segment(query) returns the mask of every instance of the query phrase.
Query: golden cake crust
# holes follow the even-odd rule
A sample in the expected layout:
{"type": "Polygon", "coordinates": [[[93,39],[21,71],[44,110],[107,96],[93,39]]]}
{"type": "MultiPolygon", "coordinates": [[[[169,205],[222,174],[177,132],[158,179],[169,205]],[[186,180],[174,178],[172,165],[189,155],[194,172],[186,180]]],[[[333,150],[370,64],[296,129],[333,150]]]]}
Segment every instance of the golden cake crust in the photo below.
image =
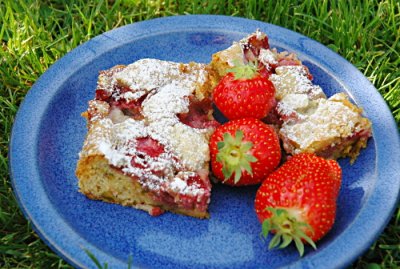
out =
{"type": "Polygon", "coordinates": [[[113,168],[109,165],[108,161],[103,155],[91,154],[92,155],[80,158],[76,171],[76,174],[79,179],[79,188],[81,193],[94,200],[100,200],[106,202],[118,204],[125,206],[129,206],[146,211],[152,215],[157,215],[165,211],[173,212],[179,214],[186,215],[198,218],[209,218],[209,212],[195,209],[187,209],[170,206],[158,201],[153,198],[151,192],[145,190],[138,180],[122,173],[118,170],[113,168]]]}

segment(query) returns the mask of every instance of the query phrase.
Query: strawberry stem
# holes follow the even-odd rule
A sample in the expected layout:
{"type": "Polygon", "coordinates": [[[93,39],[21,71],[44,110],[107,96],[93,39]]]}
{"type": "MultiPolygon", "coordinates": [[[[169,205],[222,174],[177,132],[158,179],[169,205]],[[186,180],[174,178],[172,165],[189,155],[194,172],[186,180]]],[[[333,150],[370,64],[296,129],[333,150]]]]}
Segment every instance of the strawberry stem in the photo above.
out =
{"type": "Polygon", "coordinates": [[[269,250],[277,247],[281,249],[287,247],[290,243],[294,241],[296,247],[300,255],[303,256],[304,252],[304,241],[311,245],[316,250],[316,245],[308,235],[304,232],[304,228],[312,231],[312,228],[307,223],[298,221],[295,217],[291,216],[287,210],[280,208],[269,208],[265,209],[272,213],[270,218],[264,220],[262,224],[262,235],[265,239],[270,232],[276,233],[275,234],[269,243],[269,250]]]}
{"type": "Polygon", "coordinates": [[[222,170],[224,177],[225,181],[229,179],[234,173],[234,183],[236,184],[240,179],[242,175],[242,170],[246,171],[252,176],[251,162],[255,162],[258,160],[254,156],[248,153],[254,145],[250,142],[243,142],[243,131],[237,130],[234,137],[229,133],[223,133],[223,140],[217,143],[218,152],[215,159],[223,165],[222,170]]]}
{"type": "Polygon", "coordinates": [[[236,60],[233,67],[227,70],[228,73],[233,73],[235,80],[242,79],[250,79],[254,77],[258,74],[258,63],[256,62],[250,62],[246,64],[240,62],[236,60]]]}

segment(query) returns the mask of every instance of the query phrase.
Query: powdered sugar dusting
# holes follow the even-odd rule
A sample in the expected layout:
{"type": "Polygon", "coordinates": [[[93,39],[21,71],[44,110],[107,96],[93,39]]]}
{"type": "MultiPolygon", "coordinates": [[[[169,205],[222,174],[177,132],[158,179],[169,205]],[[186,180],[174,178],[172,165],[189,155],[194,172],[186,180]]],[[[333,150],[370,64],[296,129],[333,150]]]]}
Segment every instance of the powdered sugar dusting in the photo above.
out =
{"type": "Polygon", "coordinates": [[[263,39],[263,38],[267,35],[260,30],[261,29],[256,29],[255,34],[256,38],[259,40],[263,39]]]}
{"type": "Polygon", "coordinates": [[[206,71],[203,69],[199,69],[198,72],[192,73],[182,74],[181,65],[182,64],[173,62],[156,60],[157,59],[141,59],[129,65],[122,71],[115,75],[115,80],[120,84],[126,86],[132,90],[128,97],[131,99],[137,99],[147,92],[166,85],[174,83],[185,88],[194,89],[197,84],[203,84],[206,80],[206,71]]]}
{"type": "Polygon", "coordinates": [[[181,158],[184,164],[192,169],[198,170],[202,168],[202,164],[209,161],[209,152],[208,141],[205,134],[198,130],[190,127],[186,125],[179,122],[172,127],[169,134],[171,139],[171,145],[177,152],[181,158]]]}
{"type": "Polygon", "coordinates": [[[204,194],[204,189],[199,186],[200,185],[194,184],[188,184],[187,181],[188,178],[195,176],[195,174],[196,173],[184,171],[186,172],[179,172],[177,176],[173,178],[173,179],[170,186],[173,190],[186,195],[192,195],[196,196],[204,194]]]}
{"type": "Polygon", "coordinates": [[[300,66],[280,66],[275,69],[276,73],[271,75],[270,78],[271,82],[274,84],[276,91],[276,96],[277,100],[281,100],[285,95],[293,93],[302,94],[306,94],[311,99],[325,98],[326,97],[322,89],[318,85],[314,85],[307,77],[307,72],[304,67],[299,65],[300,66]]]}
{"type": "Polygon", "coordinates": [[[278,63],[278,59],[277,54],[270,50],[271,49],[266,49],[262,48],[260,51],[259,59],[261,63],[263,63],[265,67],[269,70],[271,69],[271,66],[279,64],[278,63]]]}
{"type": "MultiPolygon", "coordinates": [[[[207,137],[210,130],[204,129],[195,129],[184,124],[179,121],[177,114],[189,112],[189,97],[193,95],[198,87],[206,82],[207,73],[200,63],[196,67],[187,72],[188,65],[151,59],[142,59],[115,73],[110,77],[100,75],[101,80],[97,85],[112,91],[113,100],[118,101],[123,98],[127,103],[145,97],[141,104],[141,113],[144,119],[138,120],[124,114],[122,110],[117,107],[111,107],[104,101],[92,101],[92,111],[101,111],[89,119],[91,123],[90,137],[85,140],[95,144],[95,151],[102,153],[110,164],[115,167],[120,168],[122,172],[137,179],[145,189],[154,191],[175,192],[187,195],[205,195],[204,187],[194,183],[190,184],[186,182],[189,177],[195,175],[195,171],[204,169],[208,165],[209,157],[208,141],[207,137]],[[153,157],[139,150],[138,143],[139,138],[151,139],[162,145],[163,153],[153,157]]],[[[105,70],[105,74],[111,75],[105,70]]]]}
{"type": "Polygon", "coordinates": [[[143,103],[143,114],[150,122],[166,119],[173,119],[177,118],[176,114],[188,112],[189,100],[188,98],[194,88],[185,88],[175,83],[171,83],[159,88],[156,94],[147,99],[143,103]]]}
{"type": "Polygon", "coordinates": [[[327,146],[335,146],[330,143],[340,143],[342,138],[346,138],[361,130],[361,118],[358,112],[351,109],[339,100],[347,100],[346,96],[342,94],[337,94],[328,99],[321,98],[317,100],[316,108],[310,111],[306,111],[302,114],[303,118],[298,122],[285,121],[280,130],[280,135],[285,137],[298,147],[294,151],[294,153],[299,153],[314,148],[317,143],[327,146]]]}
{"type": "Polygon", "coordinates": [[[306,114],[309,114],[313,112],[312,110],[313,104],[313,100],[310,100],[307,94],[300,94],[294,93],[285,95],[281,101],[277,103],[276,109],[278,113],[282,118],[283,120],[288,122],[291,121],[300,121],[306,119],[306,114]]]}

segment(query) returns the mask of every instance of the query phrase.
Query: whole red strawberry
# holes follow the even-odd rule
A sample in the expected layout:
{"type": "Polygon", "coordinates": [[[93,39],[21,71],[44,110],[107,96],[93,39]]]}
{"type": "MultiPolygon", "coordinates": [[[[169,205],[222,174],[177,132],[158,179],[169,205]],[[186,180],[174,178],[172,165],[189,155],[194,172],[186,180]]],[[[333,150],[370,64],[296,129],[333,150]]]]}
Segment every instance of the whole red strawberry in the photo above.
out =
{"type": "Polygon", "coordinates": [[[267,177],[263,182],[257,192],[255,200],[255,209],[260,222],[262,222],[262,234],[266,237],[270,231],[276,234],[270,241],[269,248],[279,247],[280,248],[287,247],[293,240],[301,256],[304,254],[304,247],[303,242],[307,242],[316,249],[314,242],[318,240],[328,232],[334,224],[336,212],[336,202],[339,192],[342,174],[341,169],[336,161],[332,160],[326,160],[313,154],[307,153],[303,153],[292,157],[278,169],[267,177]]]}
{"type": "Polygon", "coordinates": [[[214,102],[218,108],[229,120],[248,117],[258,118],[259,119],[264,118],[275,105],[275,89],[272,83],[264,76],[260,75],[257,71],[257,66],[250,63],[246,65],[240,65],[230,70],[221,80],[214,90],[213,97],[214,102]]]}
{"type": "Polygon", "coordinates": [[[281,158],[281,151],[278,136],[273,128],[257,119],[251,118],[244,118],[230,121],[218,127],[210,138],[211,165],[213,173],[219,180],[226,184],[236,186],[258,184],[270,173],[278,166],[281,158]]]}

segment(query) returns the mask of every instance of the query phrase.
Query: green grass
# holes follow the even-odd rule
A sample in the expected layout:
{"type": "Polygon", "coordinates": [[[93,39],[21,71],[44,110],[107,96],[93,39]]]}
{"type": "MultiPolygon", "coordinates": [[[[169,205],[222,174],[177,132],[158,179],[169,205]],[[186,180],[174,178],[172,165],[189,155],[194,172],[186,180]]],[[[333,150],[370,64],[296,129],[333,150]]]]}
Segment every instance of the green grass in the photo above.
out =
{"type": "MultiPolygon", "coordinates": [[[[11,128],[15,114],[26,93],[40,75],[53,63],[75,47],[99,34],[114,28],[131,23],[152,18],[182,14],[223,14],[250,18],[279,25],[306,35],[322,43],[339,53],[353,64],[370,79],[388,104],[398,125],[400,124],[400,2],[395,0],[373,1],[359,1],[363,4],[352,4],[357,1],[287,1],[283,0],[271,1],[241,0],[235,1],[229,0],[224,4],[217,0],[201,1],[191,1],[187,0],[173,1],[108,0],[87,2],[83,0],[67,1],[28,1],[0,0],[0,153],[0,268],[71,268],[68,264],[51,251],[37,236],[18,208],[12,191],[8,169],[8,146],[11,128]]],[[[368,251],[353,264],[351,268],[400,268],[400,209],[398,208],[384,232],[368,251]]]]}

